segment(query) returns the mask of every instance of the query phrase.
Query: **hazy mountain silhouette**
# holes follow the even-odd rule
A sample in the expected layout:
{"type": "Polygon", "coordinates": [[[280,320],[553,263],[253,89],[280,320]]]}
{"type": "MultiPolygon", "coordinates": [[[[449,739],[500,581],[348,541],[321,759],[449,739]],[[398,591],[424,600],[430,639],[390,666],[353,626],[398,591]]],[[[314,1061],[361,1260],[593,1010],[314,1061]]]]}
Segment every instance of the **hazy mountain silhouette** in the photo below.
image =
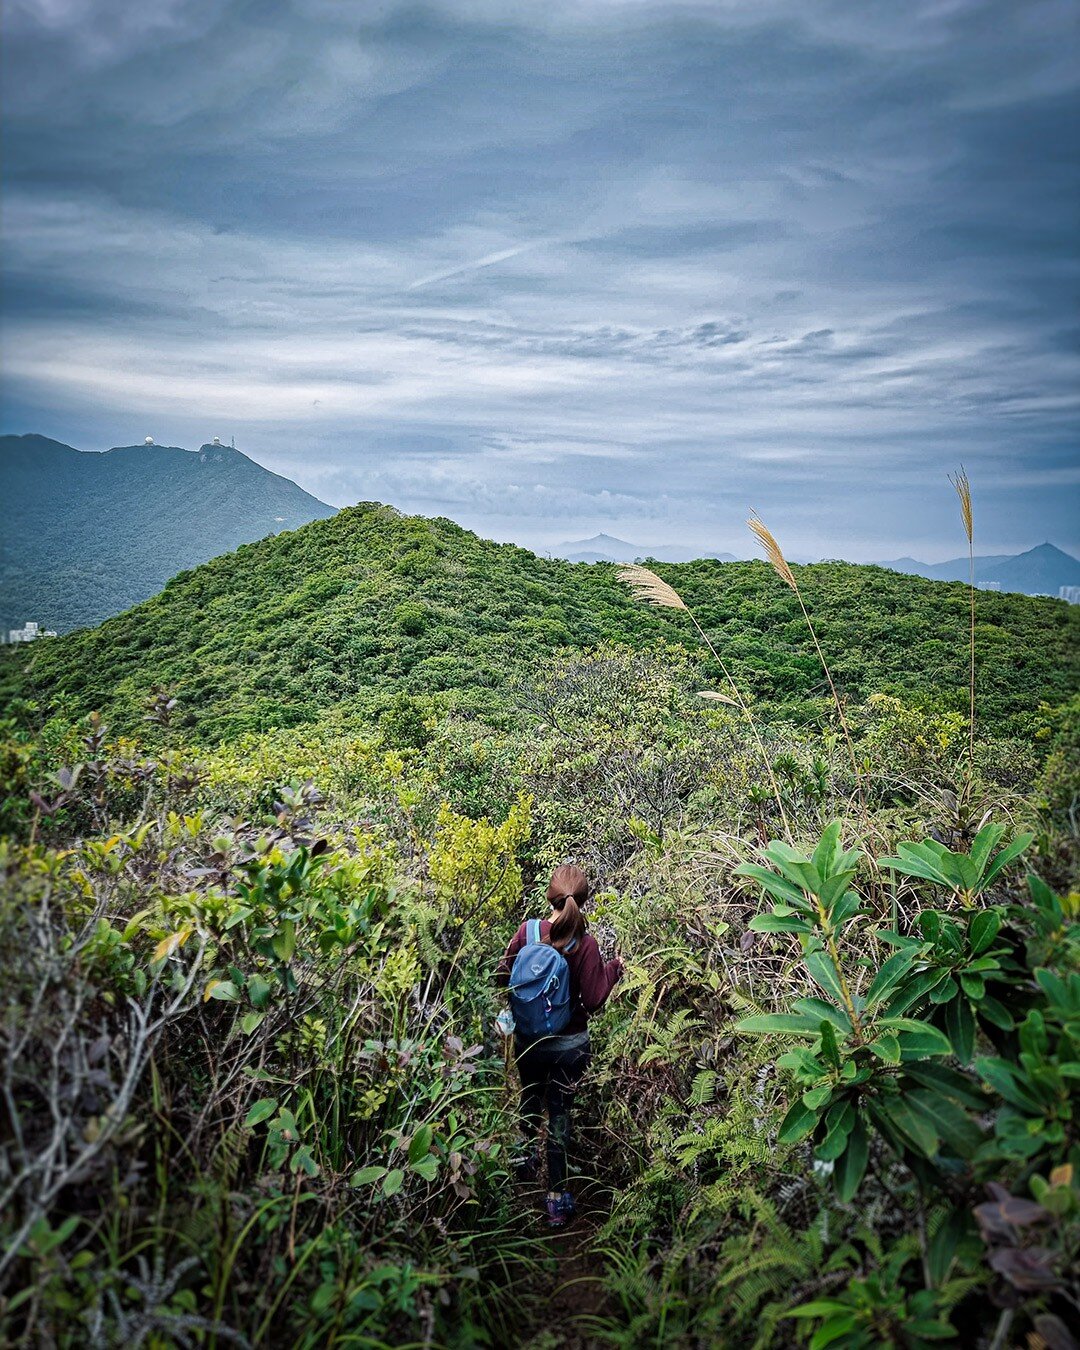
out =
{"type": "Polygon", "coordinates": [[[229,446],[206,444],[196,451],[156,445],[118,447],[105,452],[83,452],[40,435],[0,436],[0,498],[4,501],[0,537],[0,627],[6,629],[31,619],[60,632],[99,622],[157,593],[172,575],[254,540],[334,514],[336,510],[229,446]]]}
{"type": "MultiPolygon", "coordinates": [[[[1061,586],[1080,585],[1080,560],[1047,542],[1018,555],[988,555],[975,557],[975,584],[982,586],[996,584],[1001,590],[1056,596],[1061,586]]],[[[909,557],[878,564],[892,570],[939,580],[967,581],[969,576],[969,560],[962,557],[935,564],[927,564],[909,557]]]]}
{"type": "Polygon", "coordinates": [[[632,562],[638,559],[649,558],[666,562],[684,562],[702,558],[708,558],[721,561],[736,561],[735,556],[729,553],[715,552],[678,546],[656,545],[649,546],[633,543],[605,534],[599,534],[588,539],[564,542],[551,549],[552,556],[575,562],[632,562]]]}

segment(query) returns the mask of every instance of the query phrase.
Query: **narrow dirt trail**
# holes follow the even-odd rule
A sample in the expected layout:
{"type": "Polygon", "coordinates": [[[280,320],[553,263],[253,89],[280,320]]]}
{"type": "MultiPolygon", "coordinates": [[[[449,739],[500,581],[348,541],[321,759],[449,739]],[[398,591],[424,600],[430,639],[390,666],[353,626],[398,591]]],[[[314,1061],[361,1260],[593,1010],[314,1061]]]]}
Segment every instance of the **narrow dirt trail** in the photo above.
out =
{"type": "MultiPolygon", "coordinates": [[[[579,1178],[574,1190],[578,1208],[572,1223],[563,1231],[544,1232],[545,1245],[555,1260],[544,1301],[548,1314],[546,1324],[555,1340],[539,1332],[536,1345],[548,1350],[590,1350],[598,1344],[593,1333],[594,1319],[608,1310],[609,1300],[604,1286],[605,1262],[592,1248],[598,1233],[609,1217],[611,1195],[609,1187],[600,1181],[579,1178]]],[[[527,1198],[539,1224],[546,1230],[543,1189],[539,1188],[527,1198]]],[[[527,1340],[525,1350],[534,1343],[527,1340]]]]}

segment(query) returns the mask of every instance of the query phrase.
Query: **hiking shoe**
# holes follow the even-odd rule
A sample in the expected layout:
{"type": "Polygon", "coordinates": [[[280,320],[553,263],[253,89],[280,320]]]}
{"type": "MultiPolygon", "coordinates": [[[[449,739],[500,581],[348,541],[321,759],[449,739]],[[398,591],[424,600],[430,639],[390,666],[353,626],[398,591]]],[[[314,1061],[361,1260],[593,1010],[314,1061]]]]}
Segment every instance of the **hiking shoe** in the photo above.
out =
{"type": "Polygon", "coordinates": [[[516,1181],[522,1183],[533,1183],[539,1178],[540,1164],[539,1156],[535,1150],[517,1157],[511,1164],[511,1171],[516,1181]]]}
{"type": "Polygon", "coordinates": [[[545,1204],[549,1227],[555,1229],[564,1227],[576,1211],[572,1195],[566,1190],[556,1194],[548,1193],[545,1204]]]}

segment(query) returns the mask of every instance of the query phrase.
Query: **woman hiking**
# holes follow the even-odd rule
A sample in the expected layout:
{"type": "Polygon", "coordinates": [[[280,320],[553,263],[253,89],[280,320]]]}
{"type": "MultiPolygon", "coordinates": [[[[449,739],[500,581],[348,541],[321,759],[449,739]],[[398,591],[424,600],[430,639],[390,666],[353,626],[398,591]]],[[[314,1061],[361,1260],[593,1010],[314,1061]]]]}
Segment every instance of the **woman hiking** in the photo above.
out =
{"type": "Polygon", "coordinates": [[[547,1148],[548,1186],[546,1209],[550,1227],[561,1228],[574,1213],[574,1199],[566,1188],[568,1148],[571,1136],[571,1109],[574,1093],[590,1061],[588,1017],[602,1006],[623,973],[623,963],[617,957],[605,963],[582,913],[590,895],[587,877],[579,867],[567,864],[555,869],[546,895],[552,911],[546,920],[524,922],[511,940],[496,970],[497,985],[510,989],[516,1027],[515,1052],[522,1087],[521,1110],[527,1153],[516,1169],[519,1180],[534,1180],[539,1172],[538,1136],[545,1108],[548,1116],[547,1148]]]}

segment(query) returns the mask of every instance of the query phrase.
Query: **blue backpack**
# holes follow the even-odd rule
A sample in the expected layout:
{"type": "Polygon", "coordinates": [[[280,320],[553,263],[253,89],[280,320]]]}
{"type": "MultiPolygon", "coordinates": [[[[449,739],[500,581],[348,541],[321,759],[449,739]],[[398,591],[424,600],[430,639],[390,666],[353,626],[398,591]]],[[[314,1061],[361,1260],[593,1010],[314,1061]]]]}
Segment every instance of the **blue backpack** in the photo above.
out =
{"type": "MultiPolygon", "coordinates": [[[[527,1039],[559,1034],[570,1019],[570,970],[563,954],[552,945],[542,942],[540,920],[529,920],[526,926],[526,942],[515,958],[510,977],[510,1002],[517,1033],[527,1039]]],[[[572,950],[577,940],[565,949],[572,950]]]]}

